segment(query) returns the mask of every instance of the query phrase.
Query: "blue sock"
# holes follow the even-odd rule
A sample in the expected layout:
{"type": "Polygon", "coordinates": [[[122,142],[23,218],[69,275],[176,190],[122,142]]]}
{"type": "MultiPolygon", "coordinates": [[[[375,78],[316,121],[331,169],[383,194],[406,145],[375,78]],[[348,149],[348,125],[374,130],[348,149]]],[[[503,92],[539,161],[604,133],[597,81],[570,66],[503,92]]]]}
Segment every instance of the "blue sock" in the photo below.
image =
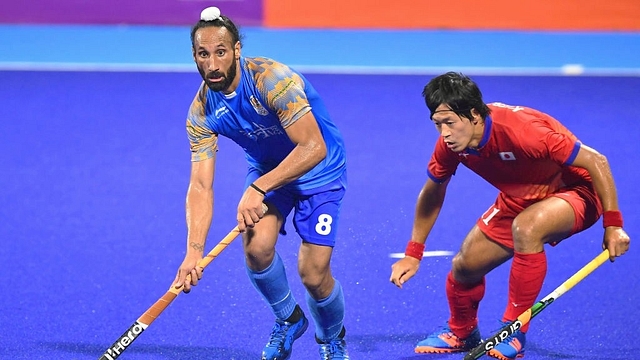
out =
{"type": "Polygon", "coordinates": [[[259,272],[255,272],[248,267],[245,262],[246,270],[250,280],[256,289],[270,306],[274,315],[279,319],[284,320],[291,316],[297,304],[290,289],[286,275],[284,264],[277,252],[276,252],[272,263],[264,270],[259,272]]]}
{"type": "Polygon", "coordinates": [[[317,301],[307,292],[306,297],[308,308],[315,321],[316,327],[316,337],[321,341],[326,343],[338,337],[342,331],[345,309],[345,303],[342,288],[339,282],[335,280],[335,284],[331,293],[327,298],[317,301]]]}

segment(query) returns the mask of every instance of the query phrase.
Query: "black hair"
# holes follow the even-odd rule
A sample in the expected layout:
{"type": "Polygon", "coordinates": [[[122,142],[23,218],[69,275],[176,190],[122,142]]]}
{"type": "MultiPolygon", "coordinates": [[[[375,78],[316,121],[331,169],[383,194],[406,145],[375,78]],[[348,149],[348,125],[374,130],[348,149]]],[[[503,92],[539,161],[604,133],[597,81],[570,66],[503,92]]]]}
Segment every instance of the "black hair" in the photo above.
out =
{"type": "Polygon", "coordinates": [[[240,46],[242,46],[242,41],[243,36],[234,22],[230,19],[224,15],[220,15],[217,19],[208,21],[202,20],[199,21],[192,27],[190,36],[191,40],[192,48],[194,45],[194,41],[195,35],[198,30],[202,28],[213,26],[218,27],[225,27],[231,34],[232,38],[232,42],[234,45],[238,42],[240,42],[240,46]]]}
{"type": "Polygon", "coordinates": [[[461,117],[465,117],[470,120],[474,118],[473,117],[470,110],[474,109],[479,113],[483,120],[490,114],[490,110],[483,101],[481,92],[477,84],[464,74],[455,72],[448,72],[431,79],[423,90],[422,95],[425,99],[426,104],[430,111],[432,117],[438,106],[445,104],[449,106],[451,110],[461,117]]]}

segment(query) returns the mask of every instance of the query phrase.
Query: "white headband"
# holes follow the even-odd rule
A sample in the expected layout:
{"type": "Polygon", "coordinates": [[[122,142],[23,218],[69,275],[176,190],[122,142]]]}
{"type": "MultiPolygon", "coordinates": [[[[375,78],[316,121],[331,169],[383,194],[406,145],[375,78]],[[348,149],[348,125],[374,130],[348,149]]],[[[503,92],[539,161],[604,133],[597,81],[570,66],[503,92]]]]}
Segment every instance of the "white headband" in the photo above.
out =
{"type": "Polygon", "coordinates": [[[220,10],[216,7],[210,7],[206,8],[201,12],[200,19],[204,21],[213,21],[220,18],[221,14],[220,10]]]}

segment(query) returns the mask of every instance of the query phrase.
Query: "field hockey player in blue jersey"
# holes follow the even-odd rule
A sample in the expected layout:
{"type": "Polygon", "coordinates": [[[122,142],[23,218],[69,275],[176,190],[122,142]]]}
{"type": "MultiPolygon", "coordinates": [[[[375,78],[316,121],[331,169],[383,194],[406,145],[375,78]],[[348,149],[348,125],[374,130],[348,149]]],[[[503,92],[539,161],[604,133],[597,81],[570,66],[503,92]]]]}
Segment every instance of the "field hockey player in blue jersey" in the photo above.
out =
{"type": "Polygon", "coordinates": [[[219,135],[231,139],[245,151],[248,168],[244,191],[239,200],[237,210],[238,227],[242,234],[247,274],[254,287],[268,304],[275,318],[275,323],[262,354],[262,360],[290,359],[293,344],[307,329],[309,322],[290,289],[283,261],[275,248],[280,233],[284,234],[286,219],[290,216],[300,240],[297,270],[306,291],[305,296],[308,310],[315,326],[315,335],[321,359],[349,359],[344,338],[345,301],[341,285],[332,275],[330,263],[335,243],[343,197],[347,186],[345,148],[341,134],[332,121],[319,95],[306,78],[286,65],[265,57],[242,57],[241,35],[236,25],[216,7],[205,8],[191,32],[193,57],[203,80],[189,109],[186,126],[191,152],[191,174],[186,200],[186,213],[188,230],[186,255],[178,270],[174,285],[188,292],[202,277],[202,269],[197,264],[202,259],[206,239],[212,219],[214,198],[213,185],[219,135]],[[263,203],[267,205],[268,211],[263,211],[263,203]]]}

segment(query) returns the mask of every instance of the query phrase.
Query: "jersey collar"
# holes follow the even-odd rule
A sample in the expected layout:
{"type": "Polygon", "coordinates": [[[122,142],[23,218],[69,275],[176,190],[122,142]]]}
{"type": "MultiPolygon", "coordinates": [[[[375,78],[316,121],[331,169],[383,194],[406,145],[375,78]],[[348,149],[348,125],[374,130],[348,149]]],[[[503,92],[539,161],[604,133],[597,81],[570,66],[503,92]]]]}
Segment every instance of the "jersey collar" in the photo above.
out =
{"type": "Polygon", "coordinates": [[[476,149],[467,148],[466,150],[468,153],[478,155],[479,153],[478,149],[481,149],[489,140],[491,132],[492,124],[492,120],[490,116],[487,116],[484,121],[485,124],[482,138],[480,142],[477,149],[476,149]]]}

